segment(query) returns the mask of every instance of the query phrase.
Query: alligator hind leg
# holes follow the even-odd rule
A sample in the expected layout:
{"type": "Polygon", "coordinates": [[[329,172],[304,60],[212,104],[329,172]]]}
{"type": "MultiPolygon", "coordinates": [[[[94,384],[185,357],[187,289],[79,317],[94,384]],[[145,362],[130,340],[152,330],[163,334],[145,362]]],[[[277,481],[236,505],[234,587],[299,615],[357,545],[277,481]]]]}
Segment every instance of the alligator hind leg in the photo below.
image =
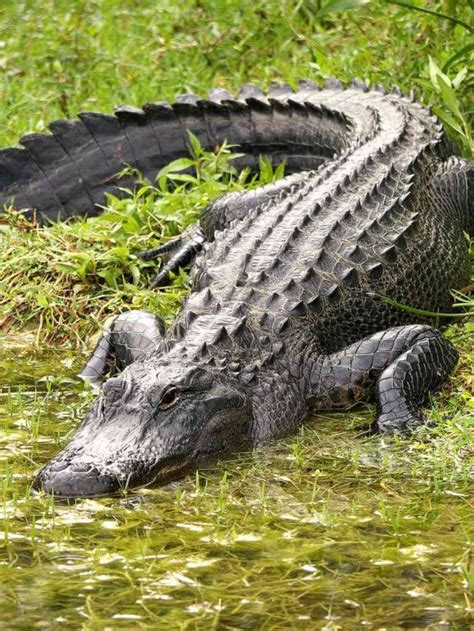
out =
{"type": "MultiPolygon", "coordinates": [[[[146,260],[161,258],[165,259],[165,264],[155,278],[151,286],[153,288],[165,285],[168,281],[170,272],[175,273],[181,268],[189,267],[193,262],[196,256],[202,249],[205,243],[213,241],[215,232],[224,230],[234,221],[243,220],[254,208],[269,206],[271,202],[276,202],[284,196],[286,192],[291,191],[298,181],[298,174],[289,176],[256,190],[244,191],[236,191],[224,194],[215,199],[203,209],[199,222],[191,226],[180,236],[156,248],[142,252],[138,256],[146,260]]],[[[312,174],[308,172],[308,177],[312,174]]]]}
{"type": "Polygon", "coordinates": [[[234,220],[243,218],[259,200],[255,192],[250,203],[245,201],[249,196],[247,192],[233,192],[222,195],[208,205],[203,211],[199,222],[185,230],[183,234],[171,240],[156,248],[147,250],[137,255],[144,260],[154,260],[161,258],[165,263],[151,284],[152,289],[165,285],[169,281],[169,273],[177,273],[180,268],[190,267],[197,255],[202,249],[205,243],[213,241],[215,231],[224,229],[234,220]]]}
{"type": "Polygon", "coordinates": [[[375,399],[377,412],[374,425],[381,433],[390,434],[408,432],[424,422],[419,408],[425,401],[429,393],[439,388],[456,364],[458,357],[457,350],[435,329],[421,324],[388,329],[360,341],[332,355],[325,357],[319,365],[314,403],[316,408],[342,408],[363,400],[375,399]]]}
{"type": "Polygon", "coordinates": [[[78,376],[94,385],[99,385],[103,377],[107,375],[111,376],[120,372],[130,364],[141,359],[158,345],[162,338],[165,328],[163,322],[156,316],[148,312],[137,310],[133,310],[121,314],[115,318],[108,328],[102,334],[91,356],[78,376]]]}

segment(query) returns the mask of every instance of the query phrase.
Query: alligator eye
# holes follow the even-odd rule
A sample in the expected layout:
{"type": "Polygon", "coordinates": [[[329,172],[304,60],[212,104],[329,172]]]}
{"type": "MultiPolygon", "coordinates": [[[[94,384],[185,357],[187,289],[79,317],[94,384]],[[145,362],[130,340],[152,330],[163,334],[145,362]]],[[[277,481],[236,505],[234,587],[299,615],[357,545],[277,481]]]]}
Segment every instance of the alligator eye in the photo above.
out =
{"type": "Polygon", "coordinates": [[[166,410],[174,406],[178,402],[179,398],[179,392],[176,387],[172,386],[165,391],[162,395],[160,402],[158,406],[159,410],[166,410]]]}

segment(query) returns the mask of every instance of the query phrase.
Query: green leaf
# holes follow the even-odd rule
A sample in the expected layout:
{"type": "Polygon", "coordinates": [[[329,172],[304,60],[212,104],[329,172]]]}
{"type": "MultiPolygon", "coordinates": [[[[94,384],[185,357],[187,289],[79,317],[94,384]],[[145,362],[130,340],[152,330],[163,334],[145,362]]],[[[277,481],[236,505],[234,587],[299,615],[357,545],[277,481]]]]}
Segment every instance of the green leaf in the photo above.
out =
{"type": "Polygon", "coordinates": [[[99,217],[95,218],[96,223],[115,223],[121,219],[121,215],[117,211],[112,209],[108,211],[104,211],[99,217]]]}
{"type": "Polygon", "coordinates": [[[138,285],[140,280],[140,270],[138,266],[131,264],[129,266],[130,273],[131,272],[134,285],[138,285]]]}
{"type": "Polygon", "coordinates": [[[451,85],[451,82],[448,76],[443,73],[431,56],[429,56],[429,73],[431,82],[436,91],[439,92],[441,91],[441,87],[439,83],[440,78],[444,79],[446,84],[451,85]]]}
{"type": "Polygon", "coordinates": [[[170,163],[161,169],[158,174],[158,179],[171,173],[176,173],[187,169],[195,166],[195,162],[188,158],[180,158],[170,163]]]}
{"type": "Polygon", "coordinates": [[[435,16],[438,18],[447,20],[453,23],[461,26],[466,29],[473,34],[474,30],[470,25],[463,21],[459,19],[449,15],[435,11],[422,7],[417,6],[403,0],[385,0],[386,4],[391,4],[399,6],[406,8],[410,10],[417,11],[427,14],[435,16]]]}
{"type": "Polygon", "coordinates": [[[360,7],[369,3],[371,0],[329,0],[316,14],[317,18],[324,16],[335,11],[348,10],[360,7]]]}
{"type": "Polygon", "coordinates": [[[447,313],[443,312],[436,312],[428,310],[418,308],[407,305],[394,300],[386,296],[377,293],[371,295],[381,298],[385,302],[409,313],[430,317],[439,317],[454,318],[465,317],[474,315],[474,312],[447,313]]]}
{"type": "Polygon", "coordinates": [[[474,50],[474,43],[470,43],[454,53],[443,66],[443,71],[446,72],[448,68],[460,59],[465,57],[467,63],[468,59],[468,53],[474,50]]]}
{"type": "Polygon", "coordinates": [[[56,263],[54,267],[59,271],[64,273],[68,275],[74,276],[78,274],[78,269],[72,265],[70,265],[63,263],[56,263]]]}
{"type": "Polygon", "coordinates": [[[173,181],[184,182],[188,182],[197,185],[200,181],[195,177],[191,175],[187,174],[181,174],[183,175],[175,174],[169,174],[169,179],[173,181]]]}
{"type": "Polygon", "coordinates": [[[458,90],[460,86],[466,77],[468,73],[468,69],[467,67],[463,67],[456,75],[452,81],[452,84],[455,89],[458,90]]]}
{"type": "Polygon", "coordinates": [[[447,83],[443,77],[439,76],[438,79],[438,84],[440,88],[442,98],[444,103],[452,113],[458,118],[462,117],[459,107],[459,103],[455,93],[450,84],[447,83]]]}
{"type": "Polygon", "coordinates": [[[49,302],[47,296],[43,294],[39,294],[36,296],[39,306],[45,308],[49,306],[49,302]]]}
{"type": "Polygon", "coordinates": [[[122,275],[122,269],[112,267],[105,270],[98,272],[98,276],[103,277],[108,286],[113,288],[116,287],[116,282],[118,278],[122,275]]]}
{"type": "Polygon", "coordinates": [[[281,179],[284,177],[285,173],[286,162],[284,161],[280,163],[274,173],[274,181],[281,179]]]}
{"type": "Polygon", "coordinates": [[[109,260],[112,259],[117,259],[121,261],[124,261],[128,259],[129,255],[129,249],[125,246],[118,246],[111,249],[107,252],[107,257],[109,260]]]}
{"type": "Polygon", "coordinates": [[[201,144],[198,138],[189,130],[187,131],[188,135],[191,146],[191,148],[192,154],[194,158],[198,158],[202,155],[203,151],[201,144]]]}
{"type": "Polygon", "coordinates": [[[444,111],[439,108],[433,108],[433,111],[436,115],[441,121],[449,126],[458,133],[462,136],[464,136],[464,131],[461,126],[452,115],[444,111]]]}

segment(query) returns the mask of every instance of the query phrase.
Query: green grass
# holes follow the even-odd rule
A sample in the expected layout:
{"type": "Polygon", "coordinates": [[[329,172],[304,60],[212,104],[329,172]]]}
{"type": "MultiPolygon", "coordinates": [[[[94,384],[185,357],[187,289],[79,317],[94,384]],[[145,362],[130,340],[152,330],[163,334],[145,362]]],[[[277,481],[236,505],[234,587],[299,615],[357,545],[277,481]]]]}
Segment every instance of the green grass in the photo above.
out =
{"type": "MultiPolygon", "coordinates": [[[[346,80],[355,77],[416,90],[445,121],[448,131],[469,156],[473,151],[471,130],[473,77],[469,71],[473,42],[468,27],[473,12],[464,2],[417,2],[417,7],[444,14],[464,24],[383,2],[320,2],[305,0],[298,3],[256,2],[245,6],[238,2],[211,2],[157,3],[144,0],[139,6],[132,2],[6,2],[0,9],[0,145],[14,144],[23,133],[46,130],[47,122],[85,110],[110,111],[117,103],[141,104],[149,100],[173,99],[178,92],[193,91],[203,95],[211,87],[222,86],[234,91],[245,81],[254,81],[264,87],[273,79],[282,79],[294,85],[304,76],[319,81],[332,74],[346,80]],[[334,11],[334,6],[354,7],[344,11],[334,11]]],[[[139,262],[134,255],[157,239],[167,239],[194,221],[207,202],[225,190],[240,188],[248,177],[231,178],[227,154],[208,159],[194,188],[181,187],[170,195],[162,179],[159,193],[146,186],[129,201],[110,200],[109,212],[95,220],[38,231],[12,221],[0,225],[0,246],[5,263],[0,270],[0,328],[34,327],[39,341],[47,337],[80,345],[107,316],[128,307],[157,309],[170,321],[184,293],[184,278],[173,288],[157,294],[147,290],[153,266],[139,262]]],[[[265,173],[260,182],[271,180],[271,174],[265,173]]]]}
{"type": "MultiPolygon", "coordinates": [[[[428,628],[450,623],[453,628],[468,629],[473,606],[472,528],[473,324],[461,318],[446,329],[446,334],[461,351],[460,365],[442,392],[433,398],[426,412],[438,425],[420,430],[412,439],[360,438],[357,427],[371,419],[371,407],[316,418],[295,436],[256,453],[233,459],[197,476],[160,489],[139,491],[125,498],[85,501],[69,507],[30,493],[31,474],[61,447],[78,423],[92,396],[74,378],[90,338],[108,316],[127,308],[148,308],[171,321],[187,291],[185,274],[163,292],[147,289],[155,267],[136,258],[137,251],[173,236],[195,221],[204,205],[223,191],[270,181],[275,175],[265,164],[258,180],[232,173],[229,148],[217,156],[199,154],[199,177],[191,185],[179,181],[179,172],[170,172],[153,187],[145,183],[130,200],[112,200],[102,217],[38,230],[14,216],[3,216],[0,228],[0,624],[6,628],[263,628],[267,629],[428,628]]],[[[452,19],[398,6],[407,3],[304,0],[296,2],[218,0],[197,2],[86,0],[6,1],[0,6],[0,147],[14,144],[23,133],[44,130],[49,121],[85,110],[110,111],[118,103],[140,104],[190,90],[203,95],[211,87],[237,88],[247,80],[265,87],[274,78],[294,84],[301,78],[354,77],[415,90],[435,109],[466,156],[472,155],[472,35],[470,2],[413,0],[416,6],[452,19]]],[[[474,309],[472,298],[456,296],[467,312],[474,309]]]]}
{"type": "Polygon", "coordinates": [[[157,268],[156,262],[146,263],[138,257],[138,253],[181,232],[189,225],[196,222],[201,209],[223,192],[264,184],[281,175],[282,167],[273,171],[270,164],[262,159],[260,176],[251,178],[248,172],[237,173],[231,163],[236,154],[224,143],[217,154],[204,152],[193,137],[195,147],[193,159],[178,160],[163,169],[155,186],[144,182],[124,200],[110,197],[108,210],[96,218],[39,229],[16,214],[7,212],[0,227],[0,239],[4,260],[0,276],[0,328],[35,328],[37,340],[69,342],[76,346],[82,346],[88,335],[102,325],[106,318],[127,308],[144,308],[157,311],[169,321],[188,290],[184,271],[167,289],[158,292],[148,289],[157,268]],[[195,165],[196,176],[180,173],[190,164],[195,165]]]}

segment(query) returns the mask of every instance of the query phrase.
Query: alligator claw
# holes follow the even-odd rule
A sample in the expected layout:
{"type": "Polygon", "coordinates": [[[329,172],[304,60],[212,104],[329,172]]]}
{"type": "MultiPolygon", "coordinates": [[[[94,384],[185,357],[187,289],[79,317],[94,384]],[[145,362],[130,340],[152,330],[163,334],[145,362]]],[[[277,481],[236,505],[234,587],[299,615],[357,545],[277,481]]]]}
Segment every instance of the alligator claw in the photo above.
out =
{"type": "Polygon", "coordinates": [[[171,252],[176,249],[181,245],[182,241],[182,236],[171,240],[166,243],[161,245],[156,248],[146,250],[137,254],[138,257],[144,260],[154,260],[160,256],[171,252]]]}
{"type": "Polygon", "coordinates": [[[154,260],[159,257],[164,255],[167,260],[164,266],[156,276],[151,285],[152,289],[163,286],[168,282],[170,273],[177,273],[180,268],[188,267],[193,261],[196,256],[201,250],[205,242],[205,236],[199,226],[193,226],[182,235],[156,248],[145,251],[138,254],[139,258],[146,260],[154,260]]]}
{"type": "Polygon", "coordinates": [[[172,271],[177,271],[177,269],[175,270],[167,269],[166,265],[165,268],[156,275],[153,281],[150,286],[151,289],[155,289],[159,287],[165,286],[169,278],[169,273],[172,271]]]}

